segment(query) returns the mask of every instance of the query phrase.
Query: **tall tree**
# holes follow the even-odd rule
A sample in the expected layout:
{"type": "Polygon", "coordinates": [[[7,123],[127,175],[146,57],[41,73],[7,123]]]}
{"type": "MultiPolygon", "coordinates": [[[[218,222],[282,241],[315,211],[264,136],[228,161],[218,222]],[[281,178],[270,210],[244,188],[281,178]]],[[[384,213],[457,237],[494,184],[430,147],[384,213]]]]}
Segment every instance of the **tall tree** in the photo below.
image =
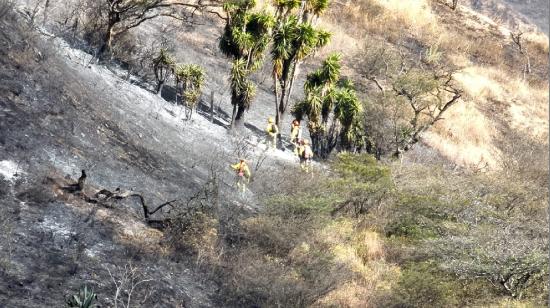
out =
{"type": "Polygon", "coordinates": [[[360,121],[359,121],[362,108],[351,83],[340,79],[340,54],[332,54],[323,62],[322,67],[308,75],[304,87],[305,99],[294,106],[293,113],[299,120],[307,118],[309,131],[312,143],[312,150],[320,157],[326,158],[339,145],[342,150],[351,150],[359,139],[358,137],[360,121]]]}
{"type": "Polygon", "coordinates": [[[99,54],[101,55],[112,49],[112,41],[114,37],[140,25],[146,21],[161,16],[166,16],[175,18],[181,20],[187,19],[198,11],[206,10],[215,13],[212,9],[220,6],[222,0],[98,0],[99,7],[105,19],[105,33],[100,47],[99,54]]]}
{"type": "Polygon", "coordinates": [[[384,154],[391,154],[398,156],[409,149],[420,140],[421,135],[438,122],[443,120],[447,110],[460,101],[463,91],[454,78],[456,69],[442,61],[443,55],[436,45],[428,47],[421,55],[420,62],[417,56],[408,57],[405,50],[380,43],[367,46],[364,57],[363,74],[376,85],[379,91],[369,94],[371,104],[367,105],[368,112],[364,113],[365,117],[364,121],[365,133],[369,141],[367,145],[367,151],[374,154],[379,158],[384,154]]]}
{"type": "Polygon", "coordinates": [[[276,123],[279,125],[285,114],[288,109],[295,79],[299,71],[299,67],[302,62],[320,48],[328,44],[330,37],[330,33],[314,27],[313,22],[318,17],[325,11],[328,6],[329,0],[275,0],[274,4],[276,11],[275,15],[276,23],[273,32],[273,44],[271,52],[273,68],[273,75],[275,98],[275,105],[276,123]]]}
{"type": "Polygon", "coordinates": [[[231,101],[233,108],[231,123],[231,129],[244,125],[244,114],[250,107],[255,94],[255,86],[250,79],[250,75],[260,67],[264,58],[264,54],[270,41],[271,32],[274,22],[273,16],[266,13],[252,11],[256,5],[256,0],[231,0],[225,2],[223,8],[227,15],[225,28],[220,40],[220,49],[227,56],[233,59],[232,67],[230,75],[231,95],[231,101]]]}
{"type": "Polygon", "coordinates": [[[359,116],[362,111],[362,105],[355,92],[353,84],[350,82],[345,82],[341,88],[336,89],[334,96],[334,103],[335,107],[334,112],[335,118],[341,123],[340,142],[340,147],[344,150],[351,151],[358,140],[359,131],[355,129],[359,127],[359,116]]]}

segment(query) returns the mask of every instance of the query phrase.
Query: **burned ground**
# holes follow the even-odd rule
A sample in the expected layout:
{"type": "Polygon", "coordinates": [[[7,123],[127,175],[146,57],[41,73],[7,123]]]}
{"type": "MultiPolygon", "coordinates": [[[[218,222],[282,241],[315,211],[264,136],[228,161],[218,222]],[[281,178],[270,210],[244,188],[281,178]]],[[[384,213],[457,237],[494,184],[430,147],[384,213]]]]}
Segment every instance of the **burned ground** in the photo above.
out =
{"type": "MultiPolygon", "coordinates": [[[[158,307],[175,306],[195,307],[212,306],[217,287],[199,274],[192,262],[175,258],[168,253],[163,253],[162,233],[147,224],[137,198],[128,198],[109,207],[87,202],[83,195],[91,195],[102,189],[140,194],[151,207],[173,200],[184,201],[198,191],[214,172],[220,172],[219,188],[226,196],[232,196],[232,177],[227,167],[237,154],[225,129],[199,116],[185,124],[178,116],[182,111],[142,88],[132,85],[101,65],[87,65],[84,53],[74,52],[61,41],[37,33],[13,14],[0,22],[0,144],[0,159],[3,167],[0,185],[2,216],[1,226],[0,301],[9,307],[26,307],[38,304],[49,307],[63,306],[66,294],[74,294],[82,284],[87,284],[98,294],[102,305],[111,305],[116,289],[109,272],[114,276],[130,264],[151,281],[143,284],[135,298],[141,300],[146,297],[158,307]],[[87,171],[86,190],[76,193],[65,192],[61,187],[74,184],[82,169],[87,171]],[[58,55],[58,49],[69,53],[66,57],[58,55]]],[[[254,207],[253,195],[244,200],[225,203],[221,215],[237,204],[254,207]]],[[[286,164],[291,158],[283,157],[270,164],[286,164]]],[[[163,210],[154,215],[161,220],[167,212],[163,210]]]]}

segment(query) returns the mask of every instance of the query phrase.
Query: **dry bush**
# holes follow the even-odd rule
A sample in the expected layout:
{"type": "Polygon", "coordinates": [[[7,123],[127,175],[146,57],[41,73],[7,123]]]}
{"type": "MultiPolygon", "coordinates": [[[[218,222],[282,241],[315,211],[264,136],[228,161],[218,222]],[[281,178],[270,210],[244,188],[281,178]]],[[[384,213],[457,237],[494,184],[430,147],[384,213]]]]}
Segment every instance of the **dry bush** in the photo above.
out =
{"type": "Polygon", "coordinates": [[[548,144],[531,138],[527,138],[522,134],[515,130],[511,130],[497,140],[498,144],[502,151],[501,162],[501,168],[508,178],[517,178],[520,182],[533,183],[538,186],[537,190],[544,196],[548,184],[549,162],[549,155],[548,144]]]}
{"type": "Polygon", "coordinates": [[[156,290],[150,285],[155,281],[147,274],[146,269],[135,266],[130,263],[126,263],[123,268],[122,266],[110,269],[105,264],[104,268],[108,273],[112,283],[114,292],[112,300],[113,307],[134,307],[138,304],[141,306],[150,301],[153,294],[156,290]]]}
{"type": "MultiPolygon", "coordinates": [[[[362,38],[369,29],[373,21],[384,13],[384,8],[373,0],[361,0],[357,1],[349,1],[344,4],[342,3],[332,3],[326,15],[326,21],[323,23],[337,25],[341,28],[341,32],[356,38],[362,38]],[[353,29],[353,33],[349,31],[353,29]]],[[[341,33],[336,33],[332,35],[338,37],[341,33]]]]}
{"type": "Polygon", "coordinates": [[[229,262],[234,265],[234,271],[232,271],[225,287],[226,292],[227,304],[239,306],[268,306],[297,307],[310,305],[323,295],[335,288],[339,283],[343,283],[351,277],[342,265],[335,264],[323,251],[308,251],[304,258],[290,261],[269,256],[253,248],[244,250],[229,262]]]}
{"type": "Polygon", "coordinates": [[[197,193],[186,200],[175,204],[169,214],[167,222],[167,227],[164,234],[166,245],[171,248],[175,256],[195,256],[198,263],[215,263],[219,253],[219,236],[218,232],[219,228],[219,218],[217,210],[219,207],[220,198],[218,189],[217,178],[211,178],[197,193]]]}

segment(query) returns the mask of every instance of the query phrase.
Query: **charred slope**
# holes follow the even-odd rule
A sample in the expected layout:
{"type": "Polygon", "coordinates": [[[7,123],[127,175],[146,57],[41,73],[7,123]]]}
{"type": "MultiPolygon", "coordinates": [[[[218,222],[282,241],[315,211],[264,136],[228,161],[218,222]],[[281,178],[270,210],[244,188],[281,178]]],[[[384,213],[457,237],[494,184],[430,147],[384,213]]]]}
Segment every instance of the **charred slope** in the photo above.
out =
{"type": "MultiPolygon", "coordinates": [[[[117,78],[104,67],[75,64],[79,56],[74,54],[60,56],[55,40],[46,39],[25,25],[15,14],[3,18],[0,22],[0,205],[2,211],[0,226],[0,302],[8,307],[26,307],[38,305],[50,307],[64,306],[64,295],[73,294],[83,284],[90,285],[99,296],[101,306],[112,304],[117,285],[132,266],[141,276],[136,279],[149,279],[133,296],[137,306],[174,307],[185,306],[195,307],[212,306],[211,298],[216,288],[204,279],[198,279],[193,267],[162,253],[160,243],[164,234],[146,224],[138,200],[127,199],[111,208],[88,202],[84,196],[91,196],[103,188],[138,193],[152,206],[171,200],[189,198],[207,181],[212,168],[228,163],[231,159],[225,130],[199,117],[184,126],[172,114],[177,111],[159,101],[155,95],[117,78]],[[88,172],[84,191],[62,189],[75,183],[82,168],[88,172]]],[[[227,190],[227,179],[221,178],[221,191],[227,190]]],[[[163,211],[154,214],[162,219],[163,211]]]]}

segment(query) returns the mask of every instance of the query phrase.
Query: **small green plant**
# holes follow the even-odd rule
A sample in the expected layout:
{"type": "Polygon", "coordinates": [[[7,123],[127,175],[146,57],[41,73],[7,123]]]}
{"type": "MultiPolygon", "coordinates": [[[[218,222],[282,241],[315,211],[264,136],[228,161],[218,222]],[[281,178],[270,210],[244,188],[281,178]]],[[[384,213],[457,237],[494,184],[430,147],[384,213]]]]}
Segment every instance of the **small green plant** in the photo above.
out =
{"type": "Polygon", "coordinates": [[[67,302],[68,307],[90,308],[96,306],[92,303],[96,300],[97,300],[97,296],[93,291],[88,289],[87,286],[85,286],[80,288],[79,292],[68,299],[67,302]]]}

